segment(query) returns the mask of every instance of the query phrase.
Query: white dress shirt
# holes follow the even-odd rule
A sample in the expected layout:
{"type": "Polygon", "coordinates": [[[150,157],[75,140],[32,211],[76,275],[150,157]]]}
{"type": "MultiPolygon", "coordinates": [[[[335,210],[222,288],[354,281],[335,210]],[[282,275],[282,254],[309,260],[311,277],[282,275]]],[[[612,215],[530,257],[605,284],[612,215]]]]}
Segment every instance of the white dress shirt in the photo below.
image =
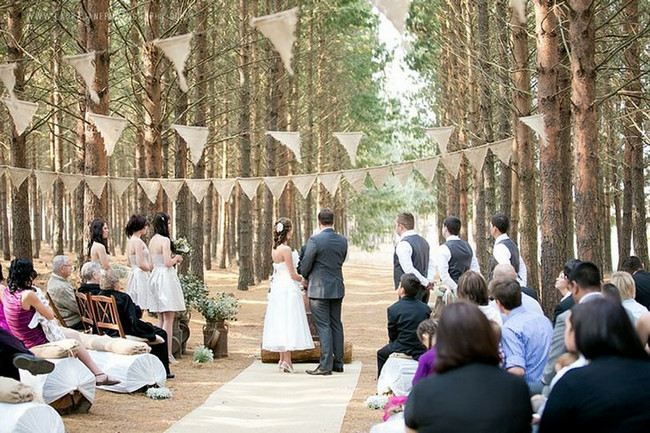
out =
{"type": "MultiPolygon", "coordinates": [[[[451,252],[446,244],[441,244],[438,249],[435,263],[442,283],[446,285],[456,292],[457,284],[451,277],[449,273],[449,262],[451,259],[451,252]]],[[[480,274],[480,268],[475,254],[472,248],[472,257],[470,265],[470,270],[474,271],[480,274]]],[[[451,235],[446,238],[447,241],[454,240],[462,240],[457,235],[451,235]]]]}
{"type": "Polygon", "coordinates": [[[405,274],[412,273],[416,276],[422,285],[426,287],[433,282],[435,271],[435,262],[431,253],[431,249],[429,252],[429,262],[426,276],[422,275],[414,266],[411,258],[413,251],[411,245],[407,242],[404,241],[405,238],[416,234],[415,230],[406,230],[401,236],[396,244],[395,251],[400,265],[405,274]]]}
{"type": "MultiPolygon", "coordinates": [[[[509,239],[509,236],[506,234],[502,234],[495,239],[495,244],[493,250],[493,255],[498,264],[511,264],[510,260],[511,256],[509,249],[503,244],[499,243],[503,240],[509,239]]],[[[527,269],[524,263],[520,252],[519,257],[519,267],[517,279],[521,286],[527,286],[527,269]]]]}

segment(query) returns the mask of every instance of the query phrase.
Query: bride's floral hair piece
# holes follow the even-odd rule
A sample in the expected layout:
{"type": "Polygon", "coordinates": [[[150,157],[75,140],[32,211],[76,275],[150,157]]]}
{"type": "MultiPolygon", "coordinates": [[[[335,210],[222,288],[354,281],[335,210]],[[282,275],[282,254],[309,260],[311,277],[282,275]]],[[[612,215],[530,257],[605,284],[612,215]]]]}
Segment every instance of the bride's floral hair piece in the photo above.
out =
{"type": "Polygon", "coordinates": [[[281,223],[283,222],[278,222],[275,227],[276,232],[279,233],[283,231],[284,227],[285,226],[281,223]]]}
{"type": "Polygon", "coordinates": [[[292,222],[289,218],[282,217],[274,224],[273,243],[273,249],[275,249],[282,244],[287,240],[287,236],[292,227],[292,222]]]}

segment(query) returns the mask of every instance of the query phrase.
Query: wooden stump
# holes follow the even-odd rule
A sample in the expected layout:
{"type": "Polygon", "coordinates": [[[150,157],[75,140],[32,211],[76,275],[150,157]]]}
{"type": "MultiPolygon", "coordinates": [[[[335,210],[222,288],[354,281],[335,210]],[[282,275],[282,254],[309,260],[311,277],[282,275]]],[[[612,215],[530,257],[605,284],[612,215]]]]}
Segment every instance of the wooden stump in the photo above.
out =
{"type": "Polygon", "coordinates": [[[77,413],[87,413],[93,404],[90,401],[78,391],[74,391],[73,393],[67,394],[60,398],[50,403],[50,406],[54,408],[60,415],[65,415],[77,413]]]}
{"type": "MultiPolygon", "coordinates": [[[[320,342],[314,341],[315,347],[314,349],[296,351],[292,351],[292,362],[295,363],[301,363],[299,362],[308,363],[319,362],[321,353],[320,348],[320,342]]],[[[263,363],[277,363],[279,359],[279,353],[268,351],[261,349],[261,359],[263,363]]],[[[346,365],[352,361],[352,344],[348,342],[344,342],[344,349],[343,360],[346,365]]]]}

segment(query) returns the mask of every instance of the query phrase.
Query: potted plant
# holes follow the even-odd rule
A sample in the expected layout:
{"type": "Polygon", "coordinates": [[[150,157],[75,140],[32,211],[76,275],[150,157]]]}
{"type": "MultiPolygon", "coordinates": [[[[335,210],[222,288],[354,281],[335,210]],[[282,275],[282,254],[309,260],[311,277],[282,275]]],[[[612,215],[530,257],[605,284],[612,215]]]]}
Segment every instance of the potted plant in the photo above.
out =
{"type": "Polygon", "coordinates": [[[174,324],[174,339],[178,338],[178,342],[180,346],[180,355],[174,349],[174,356],[178,358],[186,352],[186,347],[190,334],[190,330],[189,326],[191,315],[191,310],[198,310],[198,303],[209,296],[209,291],[201,279],[192,274],[181,274],[179,277],[186,307],[185,311],[176,313],[174,324]]]}
{"type": "Polygon", "coordinates": [[[216,358],[224,357],[228,356],[228,327],[225,320],[235,320],[240,307],[237,298],[232,294],[226,294],[222,292],[213,297],[206,296],[198,301],[196,308],[203,316],[207,322],[203,328],[205,347],[212,349],[216,358]]]}

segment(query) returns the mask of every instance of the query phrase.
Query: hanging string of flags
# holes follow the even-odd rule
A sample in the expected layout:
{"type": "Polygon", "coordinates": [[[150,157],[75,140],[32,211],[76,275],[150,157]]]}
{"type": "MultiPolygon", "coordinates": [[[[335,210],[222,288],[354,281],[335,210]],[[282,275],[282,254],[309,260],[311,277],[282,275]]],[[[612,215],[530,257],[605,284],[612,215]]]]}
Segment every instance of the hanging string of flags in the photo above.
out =
{"type": "Polygon", "coordinates": [[[295,8],[269,15],[253,18],[249,22],[250,26],[259,31],[268,39],[279,54],[288,73],[292,76],[294,74],[291,64],[293,56],[293,46],[296,40],[295,30],[298,20],[299,6],[295,8]]]}

